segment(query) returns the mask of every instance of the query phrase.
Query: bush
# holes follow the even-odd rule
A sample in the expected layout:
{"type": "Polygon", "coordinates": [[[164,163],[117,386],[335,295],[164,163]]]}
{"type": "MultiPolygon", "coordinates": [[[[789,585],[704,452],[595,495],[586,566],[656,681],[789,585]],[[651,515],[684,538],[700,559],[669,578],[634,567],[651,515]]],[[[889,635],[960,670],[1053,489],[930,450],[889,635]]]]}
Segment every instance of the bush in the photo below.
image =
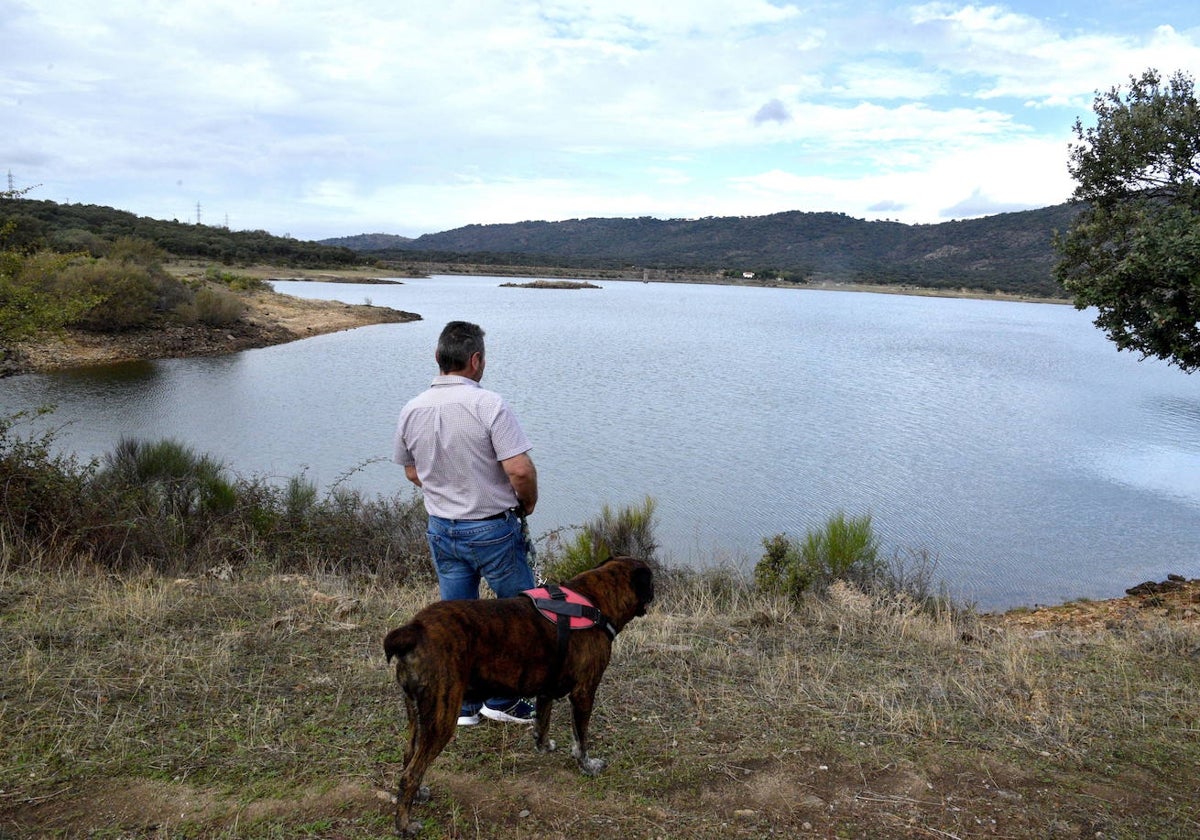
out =
{"type": "Polygon", "coordinates": [[[623,507],[615,511],[606,504],[602,508],[600,516],[579,528],[574,540],[563,547],[560,554],[549,553],[543,568],[543,575],[549,580],[564,581],[612,556],[633,556],[657,566],[657,543],[654,533],[654,516],[656,504],[648,495],[640,505],[623,507]]]}
{"type": "Polygon", "coordinates": [[[840,511],[828,519],[823,528],[809,531],[799,545],[781,533],[763,541],[765,552],[755,569],[755,582],[761,588],[797,597],[809,589],[823,593],[834,580],[845,580],[866,589],[871,588],[884,566],[878,559],[878,543],[873,531],[870,514],[849,519],[840,511]]]}
{"type": "Polygon", "coordinates": [[[194,300],[194,310],[196,319],[205,324],[212,326],[226,326],[239,320],[245,312],[245,304],[235,295],[222,289],[210,287],[205,287],[196,292],[194,300]]]}
{"type": "Polygon", "coordinates": [[[321,499],[312,483],[298,476],[281,488],[261,479],[232,478],[221,463],[176,441],[123,440],[103,460],[81,465],[73,458],[54,455],[54,431],[22,438],[15,427],[27,415],[0,418],[0,542],[6,563],[60,566],[85,561],[113,570],[151,570],[172,573],[204,572],[217,568],[231,574],[247,567],[310,572],[315,570],[386,577],[390,581],[433,581],[433,571],[426,539],[426,515],[419,496],[369,497],[337,486],[321,499]]]}
{"type": "Polygon", "coordinates": [[[106,255],[110,261],[121,264],[134,265],[144,268],[153,273],[159,273],[163,262],[167,257],[167,253],[153,243],[147,240],[129,236],[124,236],[114,239],[108,247],[106,255]]]}
{"type": "Polygon", "coordinates": [[[65,294],[56,288],[55,281],[61,271],[70,264],[72,257],[47,251],[28,251],[13,240],[14,224],[10,221],[0,222],[0,359],[4,354],[4,345],[30,337],[47,330],[58,330],[72,322],[98,302],[99,297],[86,293],[75,295],[65,294]]]}
{"type": "Polygon", "coordinates": [[[272,286],[264,280],[223,270],[215,266],[209,266],[206,270],[205,276],[209,281],[222,284],[232,290],[237,291],[274,290],[272,286]]]}
{"type": "Polygon", "coordinates": [[[178,441],[166,440],[151,442],[125,438],[107,456],[91,487],[95,515],[88,541],[96,561],[113,568],[136,568],[149,566],[158,571],[182,571],[195,565],[206,566],[225,560],[220,529],[221,519],[235,509],[238,499],[236,487],[219,462],[206,455],[199,455],[178,441]]]}
{"type": "Polygon", "coordinates": [[[76,541],[76,537],[89,505],[87,489],[96,463],[80,464],[74,457],[55,454],[53,450],[54,431],[22,437],[16,430],[18,423],[49,412],[48,408],[31,414],[23,412],[0,418],[0,530],[9,538],[27,547],[54,548],[69,552],[76,541]]]}
{"type": "Polygon", "coordinates": [[[96,302],[74,320],[74,325],[88,330],[100,332],[126,330],[144,325],[153,317],[158,297],[155,281],[145,267],[102,260],[89,260],[73,264],[62,271],[54,284],[61,293],[69,297],[91,296],[96,302]]]}

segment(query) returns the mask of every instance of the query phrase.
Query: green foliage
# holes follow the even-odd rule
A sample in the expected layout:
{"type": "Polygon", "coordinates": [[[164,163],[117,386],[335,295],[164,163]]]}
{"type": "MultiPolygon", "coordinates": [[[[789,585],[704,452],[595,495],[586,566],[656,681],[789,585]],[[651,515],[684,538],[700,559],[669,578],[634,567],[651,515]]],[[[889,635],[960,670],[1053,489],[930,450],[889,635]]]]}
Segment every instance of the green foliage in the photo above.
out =
{"type": "Polygon", "coordinates": [[[0,344],[8,344],[35,336],[41,332],[75,326],[94,331],[118,331],[146,325],[156,313],[191,301],[191,292],[162,269],[163,252],[151,243],[124,236],[104,245],[107,257],[94,257],[79,253],[66,254],[27,246],[10,236],[17,225],[11,218],[0,223],[0,344]]]}
{"type": "Polygon", "coordinates": [[[0,359],[4,352],[4,346],[48,330],[57,330],[75,320],[99,301],[99,297],[87,292],[76,294],[66,293],[55,287],[55,279],[71,262],[72,256],[27,249],[13,239],[14,224],[12,220],[0,221],[0,359]]]}
{"type": "Polygon", "coordinates": [[[823,528],[808,531],[803,541],[798,543],[781,534],[763,540],[764,555],[755,568],[755,582],[761,589],[780,592],[796,597],[808,590],[823,591],[835,580],[846,580],[868,589],[884,567],[878,557],[878,543],[874,534],[870,515],[848,518],[840,511],[828,518],[823,528]]]}
{"type": "Polygon", "coordinates": [[[754,572],[755,583],[758,588],[767,591],[799,594],[808,588],[809,582],[807,576],[801,575],[804,571],[798,546],[784,534],[777,534],[771,537],[763,539],[764,554],[755,567],[754,572]]]}
{"type": "Polygon", "coordinates": [[[86,506],[87,488],[96,469],[96,463],[80,464],[75,458],[54,452],[54,431],[20,434],[20,426],[50,412],[49,407],[35,412],[0,416],[0,532],[32,543],[72,545],[74,534],[85,521],[81,514],[86,506]]]}
{"type": "Polygon", "coordinates": [[[0,252],[0,345],[28,338],[45,331],[55,331],[74,322],[100,302],[100,297],[90,290],[68,290],[57,285],[57,277],[70,263],[70,257],[49,252],[39,252],[28,255],[0,252]]]}
{"type": "Polygon", "coordinates": [[[71,228],[54,232],[48,240],[48,244],[51,250],[61,253],[75,253],[86,254],[93,257],[100,257],[105,255],[109,248],[109,243],[101,237],[90,231],[77,228],[71,228]]]}
{"type": "Polygon", "coordinates": [[[152,319],[158,298],[156,281],[144,266],[125,264],[104,259],[95,260],[90,259],[67,266],[55,280],[55,287],[64,297],[91,298],[95,303],[73,320],[73,325],[96,332],[118,331],[142,326],[152,319]]]}
{"type": "Polygon", "coordinates": [[[152,272],[158,272],[167,256],[165,252],[155,244],[147,240],[131,236],[121,236],[116,239],[108,246],[106,255],[108,259],[116,263],[140,266],[152,272]]]}
{"type": "Polygon", "coordinates": [[[152,243],[130,237],[122,237],[109,244],[107,257],[74,259],[47,282],[65,299],[93,301],[89,307],[70,322],[74,326],[98,332],[118,331],[145,326],[160,313],[185,307],[192,302],[192,292],[178,280],[167,273],[162,266],[163,252],[152,243]]]}
{"type": "Polygon", "coordinates": [[[633,556],[652,564],[656,564],[658,544],[655,534],[655,501],[648,495],[640,505],[630,505],[615,510],[605,503],[600,515],[579,528],[573,540],[562,548],[560,553],[547,558],[542,572],[547,580],[564,581],[612,556],[633,556]]]}
{"type": "Polygon", "coordinates": [[[1074,126],[1078,142],[1072,146],[1069,167],[1077,183],[1073,198],[1086,206],[1067,234],[1054,240],[1061,257],[1055,275],[1074,297],[1076,308],[1096,307],[1099,313],[1094,323],[1121,349],[1163,359],[1189,372],[1200,369],[1200,109],[1190,76],[1180,72],[1165,80],[1153,68],[1130,80],[1128,91],[1116,87],[1095,97],[1096,126],[1085,129],[1079,120],[1074,126]]]}
{"type": "Polygon", "coordinates": [[[419,496],[367,498],[357,492],[336,487],[323,497],[303,477],[292,478],[283,488],[258,479],[231,477],[221,463],[176,441],[123,440],[103,460],[82,464],[54,453],[53,432],[24,436],[17,433],[18,422],[32,418],[18,415],[0,420],[0,537],[17,563],[73,562],[77,557],[114,570],[150,568],[162,572],[206,571],[219,566],[232,572],[254,563],[280,569],[321,570],[426,580],[433,577],[425,538],[426,518],[419,496]]]}
{"type": "Polygon", "coordinates": [[[364,258],[350,250],[271,234],[264,231],[231,231],[222,227],[153,219],[102,206],[35,201],[14,195],[10,201],[0,202],[0,218],[21,217],[21,237],[37,240],[39,245],[48,240],[53,244],[65,231],[72,231],[71,238],[78,239],[83,231],[110,243],[122,237],[130,237],[150,243],[171,256],[215,261],[224,264],[250,264],[256,262],[302,267],[344,267],[364,264],[364,258]]]}
{"type": "Polygon", "coordinates": [[[239,320],[245,312],[245,303],[229,291],[213,287],[204,287],[195,292],[194,305],[194,313],[197,320],[211,326],[226,326],[239,320]]]}
{"type": "Polygon", "coordinates": [[[271,290],[271,286],[267,281],[245,275],[224,270],[214,266],[209,266],[206,270],[206,279],[223,285],[234,291],[271,290]]]}
{"type": "Polygon", "coordinates": [[[220,561],[214,540],[210,540],[221,517],[233,510],[238,499],[234,485],[219,462],[171,439],[151,442],[123,438],[108,456],[93,482],[91,499],[98,522],[89,542],[98,560],[119,567],[149,565],[160,571],[182,569],[190,554],[210,564],[220,561]]]}
{"type": "Polygon", "coordinates": [[[120,489],[140,509],[170,518],[178,518],[215,512],[228,512],[233,506],[236,494],[222,464],[208,455],[200,455],[182,443],[169,439],[151,442],[130,438],[122,438],[113,452],[106,456],[103,470],[98,477],[101,484],[120,489]]]}
{"type": "Polygon", "coordinates": [[[668,272],[707,271],[740,279],[742,271],[762,266],[789,283],[838,282],[905,284],[931,288],[995,289],[1034,296],[1061,297],[1063,291],[1053,278],[1055,255],[1051,242],[1054,229],[1064,229],[1078,211],[1067,205],[932,225],[907,225],[894,222],[870,222],[836,213],[785,212],[766,216],[689,219],[593,219],[470,226],[387,244],[368,237],[361,246],[368,255],[411,265],[432,262],[572,267],[621,270],[627,277],[630,266],[668,272]]]}

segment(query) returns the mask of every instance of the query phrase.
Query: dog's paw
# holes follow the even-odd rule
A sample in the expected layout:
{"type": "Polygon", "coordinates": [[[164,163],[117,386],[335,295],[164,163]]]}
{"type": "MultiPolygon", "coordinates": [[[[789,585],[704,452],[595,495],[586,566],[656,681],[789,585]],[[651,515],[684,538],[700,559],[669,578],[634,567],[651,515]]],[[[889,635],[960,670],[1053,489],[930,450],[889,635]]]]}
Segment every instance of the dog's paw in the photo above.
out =
{"type": "Polygon", "coordinates": [[[603,771],[608,764],[602,759],[596,758],[579,757],[578,762],[579,768],[583,774],[590,777],[594,777],[603,771]]]}
{"type": "Polygon", "coordinates": [[[541,753],[545,753],[554,752],[557,748],[556,742],[552,739],[549,738],[542,741],[536,741],[536,750],[541,753]]]}
{"type": "Polygon", "coordinates": [[[397,836],[408,836],[410,837],[418,835],[422,829],[421,821],[408,819],[402,822],[397,818],[395,827],[397,836]]]}
{"type": "Polygon", "coordinates": [[[414,804],[423,804],[429,802],[431,798],[431,791],[429,787],[422,785],[419,788],[414,798],[414,804]]]}

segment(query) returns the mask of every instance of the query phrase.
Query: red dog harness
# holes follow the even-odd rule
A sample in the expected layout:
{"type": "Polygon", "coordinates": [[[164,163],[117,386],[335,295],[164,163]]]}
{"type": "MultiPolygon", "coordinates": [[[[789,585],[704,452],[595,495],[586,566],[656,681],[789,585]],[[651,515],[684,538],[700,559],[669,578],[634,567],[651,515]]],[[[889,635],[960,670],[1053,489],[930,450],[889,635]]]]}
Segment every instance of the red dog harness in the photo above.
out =
{"type": "Polygon", "coordinates": [[[547,683],[552,691],[557,691],[557,682],[566,659],[571,631],[601,627],[612,641],[617,632],[609,619],[586,597],[572,590],[551,583],[541,587],[521,592],[531,599],[534,605],[547,620],[554,622],[557,628],[558,649],[556,660],[547,683]]]}
{"type": "Polygon", "coordinates": [[[520,594],[530,597],[544,617],[560,626],[566,623],[567,629],[574,630],[588,629],[599,626],[609,635],[610,639],[615,638],[616,632],[611,623],[589,599],[577,592],[554,584],[548,584],[542,587],[524,591],[520,594]]]}

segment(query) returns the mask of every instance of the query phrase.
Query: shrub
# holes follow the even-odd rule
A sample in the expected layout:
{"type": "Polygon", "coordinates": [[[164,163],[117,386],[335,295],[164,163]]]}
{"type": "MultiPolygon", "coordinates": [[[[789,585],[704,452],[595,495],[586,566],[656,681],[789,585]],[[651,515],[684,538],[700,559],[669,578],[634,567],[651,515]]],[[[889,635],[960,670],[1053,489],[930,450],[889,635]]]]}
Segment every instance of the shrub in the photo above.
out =
{"type": "Polygon", "coordinates": [[[218,528],[221,518],[235,509],[238,500],[236,487],[219,462],[174,440],[151,442],[125,438],[106,456],[93,484],[94,506],[99,512],[88,539],[96,560],[107,566],[121,568],[150,566],[159,571],[181,571],[197,565],[203,567],[226,560],[222,534],[218,528]]]}
{"type": "Polygon", "coordinates": [[[74,320],[74,324],[84,329],[100,332],[124,330],[144,325],[153,317],[158,299],[158,292],[155,281],[148,270],[144,267],[105,260],[89,260],[73,264],[62,271],[55,284],[59,292],[69,297],[91,296],[95,303],[74,320]]]}
{"type": "Polygon", "coordinates": [[[103,460],[80,465],[74,458],[54,455],[54,431],[23,438],[14,429],[25,414],[0,417],[0,541],[6,562],[62,565],[86,560],[113,570],[131,569],[178,573],[208,571],[216,567],[232,573],[248,566],[278,570],[325,571],[385,576],[389,581],[433,581],[433,572],[426,540],[426,516],[419,495],[367,498],[355,491],[336,487],[321,499],[314,486],[303,478],[292,478],[284,489],[258,478],[230,478],[222,464],[175,441],[122,440],[103,460]]]}
{"type": "Polygon", "coordinates": [[[226,512],[234,506],[236,495],[233,484],[226,476],[224,466],[210,456],[196,454],[190,447],[170,439],[151,442],[122,437],[114,451],[105,457],[105,467],[98,479],[109,484],[115,492],[130,494],[144,503],[147,509],[168,517],[179,518],[214,512],[226,512]]]}
{"type": "Polygon", "coordinates": [[[16,432],[17,423],[48,413],[50,408],[31,413],[22,412],[0,418],[0,528],[8,538],[18,540],[27,546],[37,543],[46,548],[60,548],[69,551],[89,503],[87,496],[88,483],[96,468],[95,462],[80,464],[74,457],[56,454],[53,449],[54,431],[24,436],[16,432]]]}
{"type": "Polygon", "coordinates": [[[607,557],[625,555],[636,557],[657,566],[657,543],[654,533],[655,523],[654,518],[656,502],[648,495],[640,505],[626,506],[614,511],[606,503],[598,517],[579,528],[573,540],[561,549],[561,553],[547,557],[543,570],[544,576],[549,580],[562,581],[596,565],[607,557]]]}
{"type": "Polygon", "coordinates": [[[784,534],[777,534],[771,537],[763,539],[764,555],[756,565],[754,572],[755,583],[758,588],[767,591],[797,594],[807,588],[809,583],[807,577],[801,578],[802,568],[802,561],[798,546],[784,534]]]}
{"type": "Polygon", "coordinates": [[[57,330],[72,322],[99,301],[99,297],[89,293],[67,294],[56,288],[55,278],[71,263],[72,256],[43,251],[30,251],[19,246],[13,239],[14,223],[9,220],[0,223],[0,358],[3,358],[3,346],[32,336],[46,330],[57,330]]]}
{"type": "Polygon", "coordinates": [[[195,316],[200,322],[212,326],[226,326],[239,320],[245,312],[245,304],[235,295],[222,289],[211,287],[204,287],[196,292],[194,300],[195,316]]]}
{"type": "Polygon", "coordinates": [[[848,518],[840,511],[828,518],[823,528],[808,531],[803,541],[797,544],[782,534],[764,540],[764,555],[755,568],[755,583],[762,588],[796,597],[808,590],[825,591],[834,580],[845,580],[864,588],[871,588],[883,567],[878,558],[878,543],[873,531],[870,515],[848,518]]]}
{"type": "Polygon", "coordinates": [[[235,291],[272,290],[272,286],[264,280],[223,270],[215,266],[210,266],[206,269],[205,278],[215,283],[219,283],[235,291]]]}
{"type": "Polygon", "coordinates": [[[107,256],[110,261],[123,264],[136,265],[154,273],[158,272],[167,256],[166,252],[150,241],[130,236],[122,236],[112,241],[107,250],[107,256]]]}

